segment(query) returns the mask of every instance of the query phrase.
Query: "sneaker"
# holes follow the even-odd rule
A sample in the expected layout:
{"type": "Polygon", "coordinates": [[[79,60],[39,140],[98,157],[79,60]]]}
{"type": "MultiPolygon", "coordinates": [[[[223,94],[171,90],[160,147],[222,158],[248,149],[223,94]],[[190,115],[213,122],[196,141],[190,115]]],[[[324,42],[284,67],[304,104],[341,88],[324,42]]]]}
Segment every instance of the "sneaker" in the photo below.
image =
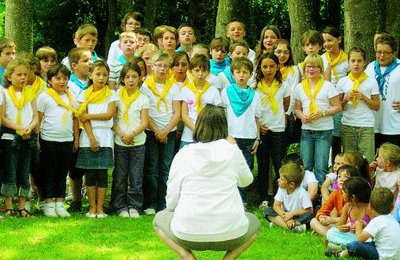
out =
{"type": "Polygon", "coordinates": [[[295,226],[292,230],[293,232],[298,233],[302,233],[306,232],[306,226],[305,224],[301,224],[303,225],[295,226]]]}
{"type": "Polygon", "coordinates": [[[96,218],[96,214],[95,213],[91,213],[87,212],[86,215],[86,217],[91,218],[96,218]]]}
{"type": "Polygon", "coordinates": [[[44,212],[44,210],[46,205],[45,201],[39,201],[37,207],[38,211],[43,212],[44,212]]]}
{"type": "Polygon", "coordinates": [[[339,247],[341,248],[332,248],[334,247],[330,248],[328,247],[325,251],[325,256],[330,257],[340,257],[340,255],[343,250],[343,248],[339,247]]]}
{"type": "Polygon", "coordinates": [[[82,204],[81,201],[73,201],[72,203],[71,201],[70,207],[68,209],[69,212],[80,212],[82,208],[82,204]]]}
{"type": "Polygon", "coordinates": [[[143,211],[145,214],[146,215],[155,215],[156,213],[155,209],[151,208],[148,208],[143,211]]]}
{"type": "Polygon", "coordinates": [[[140,214],[139,213],[136,209],[132,208],[130,209],[129,210],[129,214],[130,218],[139,218],[140,214]]]}
{"type": "Polygon", "coordinates": [[[124,210],[120,212],[119,215],[121,217],[125,218],[129,218],[130,217],[130,213],[129,215],[128,211],[124,210]]]}
{"type": "Polygon", "coordinates": [[[71,216],[69,212],[63,207],[57,207],[56,209],[56,213],[59,217],[66,218],[71,216]]]}
{"type": "Polygon", "coordinates": [[[104,213],[99,213],[101,214],[97,214],[97,218],[102,219],[108,217],[108,215],[104,213]]]}
{"type": "Polygon", "coordinates": [[[55,212],[55,207],[54,203],[46,203],[46,205],[44,207],[44,215],[48,217],[57,217],[56,210],[55,212]]]}
{"type": "Polygon", "coordinates": [[[270,222],[269,225],[270,228],[272,228],[276,227],[276,224],[272,222],[270,222]]]}
{"type": "Polygon", "coordinates": [[[268,208],[269,202],[266,200],[264,200],[264,202],[263,200],[259,206],[260,209],[264,209],[268,208]]]}
{"type": "Polygon", "coordinates": [[[72,201],[73,200],[73,196],[71,188],[68,188],[67,193],[66,191],[65,201],[72,201]]]}
{"type": "Polygon", "coordinates": [[[26,210],[31,211],[32,207],[31,209],[31,202],[29,201],[25,201],[25,204],[24,205],[26,210]]]}

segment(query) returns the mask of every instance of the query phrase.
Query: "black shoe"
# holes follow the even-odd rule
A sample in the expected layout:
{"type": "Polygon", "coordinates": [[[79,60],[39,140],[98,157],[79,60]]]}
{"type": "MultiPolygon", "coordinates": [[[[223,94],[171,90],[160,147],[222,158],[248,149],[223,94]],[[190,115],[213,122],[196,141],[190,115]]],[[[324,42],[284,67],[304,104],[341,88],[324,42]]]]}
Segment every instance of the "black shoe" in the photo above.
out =
{"type": "Polygon", "coordinates": [[[74,201],[72,202],[71,203],[69,209],[68,207],[68,212],[81,212],[82,208],[82,204],[81,201],[74,201]]]}

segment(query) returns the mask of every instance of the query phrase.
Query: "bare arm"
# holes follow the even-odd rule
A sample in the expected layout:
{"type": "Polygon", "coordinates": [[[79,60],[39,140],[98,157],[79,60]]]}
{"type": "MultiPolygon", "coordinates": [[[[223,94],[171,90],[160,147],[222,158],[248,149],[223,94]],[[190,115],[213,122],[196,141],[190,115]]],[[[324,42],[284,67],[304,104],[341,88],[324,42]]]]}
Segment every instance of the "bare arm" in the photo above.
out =
{"type": "Polygon", "coordinates": [[[188,113],[188,107],[187,102],[183,101],[181,107],[181,112],[182,120],[187,127],[191,130],[193,131],[195,126],[194,124],[189,117],[188,113]]]}
{"type": "Polygon", "coordinates": [[[364,221],[360,220],[357,220],[356,223],[356,228],[355,233],[358,241],[363,242],[364,242],[370,238],[371,236],[370,234],[364,231],[363,230],[363,229],[365,225],[364,221]]]}
{"type": "Polygon", "coordinates": [[[283,101],[284,111],[287,112],[290,104],[290,96],[286,97],[283,99],[283,101]]]}
{"type": "Polygon", "coordinates": [[[83,114],[79,117],[82,123],[83,122],[90,120],[105,121],[112,119],[114,116],[116,112],[116,108],[115,101],[109,103],[107,108],[107,112],[103,113],[92,114],[82,113],[83,114]]]}

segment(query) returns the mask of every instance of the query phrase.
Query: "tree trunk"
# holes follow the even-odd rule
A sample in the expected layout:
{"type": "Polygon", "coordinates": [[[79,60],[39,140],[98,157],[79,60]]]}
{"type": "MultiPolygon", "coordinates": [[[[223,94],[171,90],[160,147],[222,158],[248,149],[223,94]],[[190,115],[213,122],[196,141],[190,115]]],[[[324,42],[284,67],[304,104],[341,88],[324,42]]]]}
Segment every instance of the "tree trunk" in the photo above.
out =
{"type": "Polygon", "coordinates": [[[342,20],[341,11],[342,0],[329,0],[327,3],[327,17],[326,24],[332,26],[336,27],[336,28],[340,29],[340,25],[342,20]]]}
{"type": "Polygon", "coordinates": [[[360,47],[366,50],[367,54],[367,58],[370,62],[375,59],[373,44],[373,38],[376,31],[380,26],[380,8],[379,10],[380,1],[378,0],[363,1],[357,0],[346,0],[344,3],[344,28],[345,50],[347,51],[355,46],[360,47]]]}
{"type": "Polygon", "coordinates": [[[312,11],[315,10],[316,0],[287,0],[291,27],[291,45],[293,52],[293,57],[296,64],[303,58],[303,52],[301,44],[302,34],[306,31],[310,29],[316,29],[316,19],[317,21],[316,14],[312,11]]]}
{"type": "Polygon", "coordinates": [[[115,18],[117,17],[117,4],[116,0],[108,0],[108,20],[106,32],[105,37],[105,54],[108,55],[108,51],[112,42],[116,39],[115,32],[116,27],[117,23],[115,18]]]}
{"type": "Polygon", "coordinates": [[[5,36],[10,39],[14,41],[17,47],[18,52],[24,52],[33,53],[33,15],[32,0],[6,0],[5,3],[6,10],[5,25],[5,36]]]}
{"type": "Polygon", "coordinates": [[[398,50],[399,52],[400,42],[400,14],[399,9],[400,1],[398,0],[386,0],[386,12],[385,31],[386,31],[396,38],[396,41],[398,45],[398,50]]]}

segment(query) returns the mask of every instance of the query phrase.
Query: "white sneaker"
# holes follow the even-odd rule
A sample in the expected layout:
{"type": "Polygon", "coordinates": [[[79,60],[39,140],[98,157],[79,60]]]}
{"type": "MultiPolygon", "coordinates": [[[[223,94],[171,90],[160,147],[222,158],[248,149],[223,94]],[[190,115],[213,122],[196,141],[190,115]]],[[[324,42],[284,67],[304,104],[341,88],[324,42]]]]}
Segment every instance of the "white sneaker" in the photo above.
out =
{"type": "Polygon", "coordinates": [[[44,215],[48,217],[57,217],[56,211],[55,210],[55,206],[54,202],[52,203],[46,203],[44,207],[44,215]]]}
{"type": "Polygon", "coordinates": [[[270,222],[269,225],[270,228],[272,228],[276,227],[276,224],[272,222],[270,222]]]}
{"type": "Polygon", "coordinates": [[[87,212],[86,215],[86,217],[91,218],[96,218],[96,214],[95,213],[91,213],[87,212]]]}
{"type": "Polygon", "coordinates": [[[56,209],[56,213],[59,217],[66,218],[71,216],[69,212],[63,207],[57,207],[56,209]]]}
{"type": "Polygon", "coordinates": [[[130,217],[130,213],[129,215],[128,211],[124,210],[120,212],[119,215],[121,217],[125,218],[129,218],[130,217]]]}
{"type": "Polygon", "coordinates": [[[104,213],[99,213],[101,214],[97,214],[97,218],[102,219],[107,217],[108,215],[104,213]]]}
{"type": "Polygon", "coordinates": [[[263,200],[259,206],[260,209],[264,209],[268,208],[269,202],[265,200],[264,202],[263,200]]]}
{"type": "Polygon", "coordinates": [[[298,233],[302,233],[306,232],[306,226],[305,224],[301,224],[303,225],[295,226],[292,230],[292,231],[298,233]]]}
{"type": "Polygon", "coordinates": [[[155,209],[151,208],[148,208],[143,211],[145,214],[146,215],[155,215],[156,213],[155,209]]]}
{"type": "Polygon", "coordinates": [[[129,214],[130,218],[139,218],[140,216],[139,212],[135,209],[134,208],[130,208],[132,209],[129,209],[129,214]]]}
{"type": "Polygon", "coordinates": [[[24,206],[27,211],[31,212],[31,208],[32,210],[31,206],[31,202],[29,201],[25,201],[25,202],[24,206]]]}

